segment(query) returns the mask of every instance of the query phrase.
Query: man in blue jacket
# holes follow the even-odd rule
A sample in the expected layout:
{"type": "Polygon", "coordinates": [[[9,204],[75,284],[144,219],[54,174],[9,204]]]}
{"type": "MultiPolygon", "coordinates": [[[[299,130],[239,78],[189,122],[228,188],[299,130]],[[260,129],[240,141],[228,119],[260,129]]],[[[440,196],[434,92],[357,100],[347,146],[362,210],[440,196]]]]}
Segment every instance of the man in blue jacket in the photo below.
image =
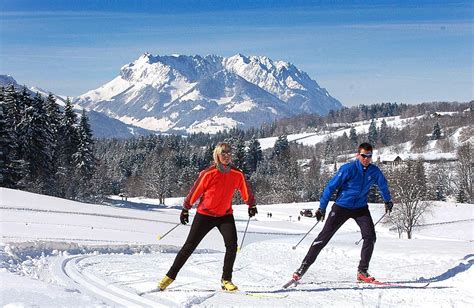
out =
{"type": "Polygon", "coordinates": [[[326,245],[339,228],[350,218],[354,219],[360,228],[363,240],[360,262],[358,268],[357,277],[358,281],[365,282],[372,282],[376,279],[371,277],[368,272],[369,264],[376,239],[374,224],[368,208],[368,193],[372,185],[377,185],[385,202],[385,207],[386,213],[390,213],[392,209],[393,205],[386,178],[377,166],[371,164],[373,147],[368,143],[363,143],[359,145],[356,160],[343,165],[329,182],[324,190],[320,199],[320,208],[316,211],[315,216],[318,221],[323,221],[329,200],[333,193],[339,188],[335,201],[328,218],[322,230],[312,244],[300,267],[293,275],[293,281],[298,281],[305,274],[308,269],[314,262],[320,252],[326,245]]]}

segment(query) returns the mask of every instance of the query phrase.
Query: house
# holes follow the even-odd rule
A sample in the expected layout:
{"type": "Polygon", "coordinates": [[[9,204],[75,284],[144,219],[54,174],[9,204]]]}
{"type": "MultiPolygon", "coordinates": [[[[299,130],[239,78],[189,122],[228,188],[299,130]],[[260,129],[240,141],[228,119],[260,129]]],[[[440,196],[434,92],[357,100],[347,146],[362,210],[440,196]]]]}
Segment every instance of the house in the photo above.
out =
{"type": "Polygon", "coordinates": [[[391,166],[397,165],[404,161],[405,159],[402,158],[401,155],[393,154],[395,155],[382,155],[378,156],[377,163],[391,166]]]}

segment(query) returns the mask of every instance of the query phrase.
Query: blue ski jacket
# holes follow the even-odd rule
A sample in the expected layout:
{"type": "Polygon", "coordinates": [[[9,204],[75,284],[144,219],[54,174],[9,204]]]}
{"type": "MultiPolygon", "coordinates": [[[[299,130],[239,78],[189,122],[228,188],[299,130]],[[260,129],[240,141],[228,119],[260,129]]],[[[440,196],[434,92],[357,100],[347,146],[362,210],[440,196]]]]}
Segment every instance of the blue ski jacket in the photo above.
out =
{"type": "Polygon", "coordinates": [[[335,202],[339,206],[350,209],[356,209],[366,207],[368,202],[368,193],[372,185],[376,184],[385,202],[391,201],[391,196],[388,188],[388,184],[386,178],[377,166],[370,164],[365,168],[358,159],[356,160],[342,165],[334,176],[329,182],[322,193],[320,200],[320,208],[325,210],[332,195],[338,188],[339,190],[335,202]]]}

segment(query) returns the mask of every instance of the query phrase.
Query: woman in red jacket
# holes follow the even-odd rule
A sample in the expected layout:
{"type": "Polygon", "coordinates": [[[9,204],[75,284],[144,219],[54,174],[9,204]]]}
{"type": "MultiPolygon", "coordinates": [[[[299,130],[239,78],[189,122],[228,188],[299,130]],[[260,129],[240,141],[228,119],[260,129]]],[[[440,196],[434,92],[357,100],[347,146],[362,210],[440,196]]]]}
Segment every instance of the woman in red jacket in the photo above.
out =
{"type": "Polygon", "coordinates": [[[215,148],[213,154],[214,164],[200,173],[198,178],[191,189],[184,202],[180,218],[182,224],[189,223],[189,210],[196,201],[200,200],[197,208],[197,212],[192,223],[191,228],[185,243],[177,255],[171,268],[159,284],[159,289],[164,290],[175,280],[179,271],[201,241],[210,230],[217,227],[224,239],[226,250],[221,283],[222,289],[229,291],[235,291],[239,288],[232,283],[232,272],[237,250],[237,233],[233,215],[232,202],[234,192],[237,188],[245,202],[249,206],[248,213],[250,218],[257,213],[254,197],[242,171],[231,166],[231,146],[226,143],[219,143],[215,148]]]}

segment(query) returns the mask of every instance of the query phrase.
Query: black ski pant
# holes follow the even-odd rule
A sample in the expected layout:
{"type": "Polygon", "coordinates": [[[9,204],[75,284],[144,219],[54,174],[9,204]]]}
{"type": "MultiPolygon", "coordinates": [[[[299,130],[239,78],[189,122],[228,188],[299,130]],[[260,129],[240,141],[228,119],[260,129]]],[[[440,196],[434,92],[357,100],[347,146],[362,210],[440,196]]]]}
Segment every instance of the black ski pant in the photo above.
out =
{"type": "Polygon", "coordinates": [[[175,279],[178,273],[188,259],[201,241],[205,237],[207,233],[215,227],[217,227],[223,237],[226,249],[224,260],[222,279],[227,280],[231,280],[232,278],[233,266],[235,261],[237,249],[237,232],[233,215],[228,215],[220,217],[207,216],[197,213],[193,220],[190,231],[184,245],[178,253],[173,264],[167,274],[168,277],[175,279]]]}
{"type": "Polygon", "coordinates": [[[303,275],[307,270],[315,261],[320,252],[326,245],[339,228],[350,218],[354,219],[358,225],[362,234],[363,242],[361,253],[361,257],[358,268],[360,270],[368,270],[370,260],[373,252],[376,239],[374,224],[371,216],[368,207],[357,209],[348,209],[334,204],[328,216],[325,224],[322,230],[312,244],[302,263],[301,271],[303,275]]]}

